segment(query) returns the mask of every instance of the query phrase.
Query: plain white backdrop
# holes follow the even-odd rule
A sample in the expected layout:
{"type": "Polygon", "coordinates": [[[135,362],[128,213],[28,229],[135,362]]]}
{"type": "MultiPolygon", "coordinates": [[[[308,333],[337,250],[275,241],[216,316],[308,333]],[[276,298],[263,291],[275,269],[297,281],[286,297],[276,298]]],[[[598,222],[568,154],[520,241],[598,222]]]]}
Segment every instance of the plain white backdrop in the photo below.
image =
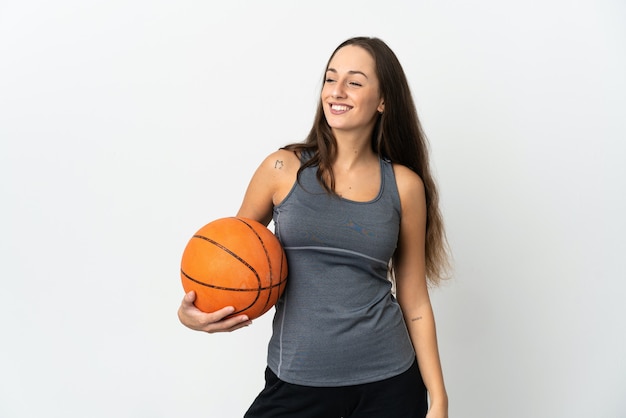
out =
{"type": "Polygon", "coordinates": [[[394,49],[407,72],[430,145],[456,268],[454,278],[432,293],[452,418],[626,417],[626,276],[623,252],[626,248],[626,6],[619,0],[474,1],[231,1],[1,1],[0,9],[0,417],[112,417],[147,418],[196,417],[239,418],[262,387],[271,312],[244,330],[219,336],[197,333],[180,326],[175,313],[183,295],[178,270],[183,247],[195,229],[216,218],[235,214],[253,170],[267,154],[287,143],[302,140],[310,128],[326,59],[338,43],[354,35],[379,36],[394,49]]]}

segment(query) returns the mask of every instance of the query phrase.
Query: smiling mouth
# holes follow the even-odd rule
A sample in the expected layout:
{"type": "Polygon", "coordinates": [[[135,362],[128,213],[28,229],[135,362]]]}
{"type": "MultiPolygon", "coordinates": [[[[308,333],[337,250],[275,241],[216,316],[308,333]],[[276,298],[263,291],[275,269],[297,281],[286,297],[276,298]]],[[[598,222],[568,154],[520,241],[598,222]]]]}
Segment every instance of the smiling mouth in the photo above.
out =
{"type": "Polygon", "coordinates": [[[344,105],[335,104],[331,104],[330,107],[332,111],[340,112],[344,112],[350,110],[351,108],[350,106],[344,105]]]}

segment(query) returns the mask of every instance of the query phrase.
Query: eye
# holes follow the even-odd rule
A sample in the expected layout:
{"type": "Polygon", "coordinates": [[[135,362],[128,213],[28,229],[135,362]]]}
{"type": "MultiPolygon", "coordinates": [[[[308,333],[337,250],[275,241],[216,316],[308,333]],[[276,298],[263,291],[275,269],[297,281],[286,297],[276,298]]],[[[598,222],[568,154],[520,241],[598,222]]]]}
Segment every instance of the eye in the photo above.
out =
{"type": "Polygon", "coordinates": [[[334,79],[328,77],[325,79],[325,83],[331,83],[335,81],[334,79]]]}
{"type": "Polygon", "coordinates": [[[352,86],[358,87],[361,87],[362,85],[361,83],[354,81],[352,81],[348,83],[352,86]]]}

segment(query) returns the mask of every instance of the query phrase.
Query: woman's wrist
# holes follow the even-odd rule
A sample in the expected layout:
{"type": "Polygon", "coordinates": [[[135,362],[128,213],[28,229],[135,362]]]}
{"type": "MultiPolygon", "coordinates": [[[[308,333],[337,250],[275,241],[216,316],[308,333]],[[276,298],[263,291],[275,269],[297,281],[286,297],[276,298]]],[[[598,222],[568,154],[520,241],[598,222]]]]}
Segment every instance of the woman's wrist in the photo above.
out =
{"type": "Polygon", "coordinates": [[[431,405],[435,405],[439,407],[442,407],[447,409],[448,405],[448,398],[447,394],[444,390],[443,392],[435,393],[429,393],[429,397],[430,403],[431,405]]]}

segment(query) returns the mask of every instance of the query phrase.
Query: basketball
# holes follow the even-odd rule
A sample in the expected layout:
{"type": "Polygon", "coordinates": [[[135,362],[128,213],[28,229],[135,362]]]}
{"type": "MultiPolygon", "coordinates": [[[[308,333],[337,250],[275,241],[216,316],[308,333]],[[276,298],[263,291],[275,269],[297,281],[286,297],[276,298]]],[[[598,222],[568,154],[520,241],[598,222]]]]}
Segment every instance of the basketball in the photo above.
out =
{"type": "Polygon", "coordinates": [[[185,293],[194,290],[196,294],[195,306],[203,312],[213,312],[227,306],[232,306],[236,309],[230,316],[245,314],[252,320],[266,313],[275,304],[285,288],[288,269],[284,251],[277,237],[267,228],[257,221],[240,217],[229,217],[214,220],[197,231],[190,239],[184,250],[181,263],[181,279],[185,293]]]}

